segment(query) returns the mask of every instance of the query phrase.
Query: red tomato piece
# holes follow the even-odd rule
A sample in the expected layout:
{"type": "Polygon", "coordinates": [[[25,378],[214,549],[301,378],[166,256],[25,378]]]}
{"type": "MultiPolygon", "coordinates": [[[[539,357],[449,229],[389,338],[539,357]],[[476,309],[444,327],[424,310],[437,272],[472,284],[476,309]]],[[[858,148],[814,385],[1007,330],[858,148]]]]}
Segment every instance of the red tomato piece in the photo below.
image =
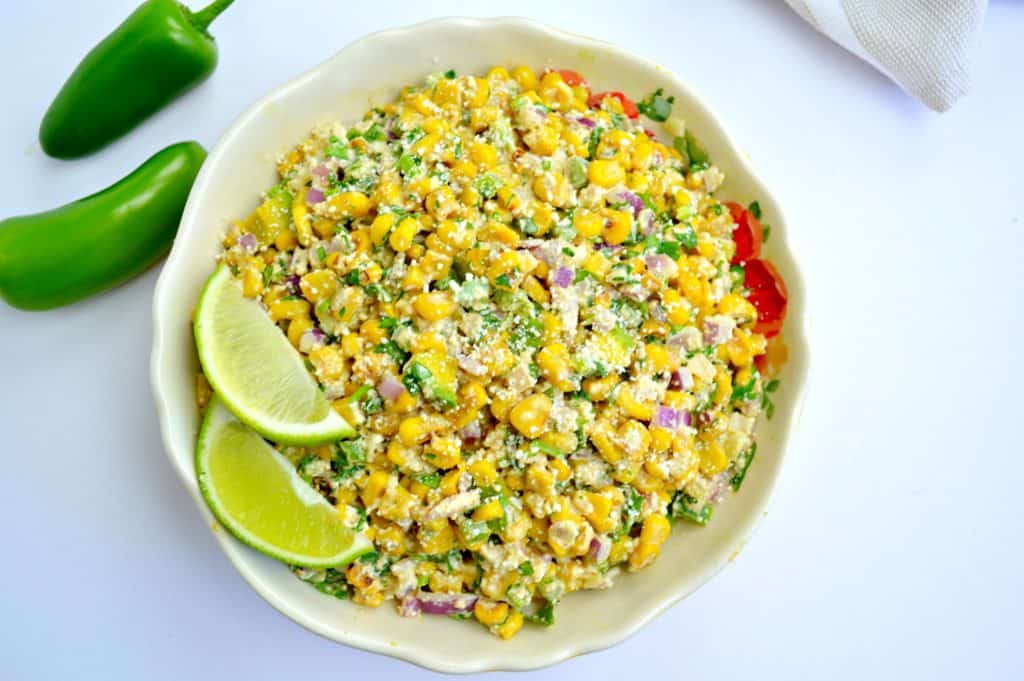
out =
{"type": "Polygon", "coordinates": [[[784,281],[776,269],[769,261],[761,259],[751,259],[744,264],[744,286],[749,290],[748,299],[758,311],[758,318],[754,330],[768,338],[776,336],[781,329],[787,312],[788,294],[784,281]]]}
{"type": "Polygon", "coordinates": [[[733,233],[733,239],[736,246],[736,250],[731,262],[735,264],[758,258],[760,254],[763,242],[763,229],[759,220],[748,210],[734,202],[725,202],[724,204],[729,210],[736,227],[733,233]]]}
{"type": "Polygon", "coordinates": [[[592,94],[588,101],[588,106],[592,108],[600,108],[602,101],[607,97],[613,97],[619,101],[623,111],[629,118],[634,119],[639,118],[639,112],[635,103],[621,92],[615,91],[604,92],[592,94]]]}
{"type": "Polygon", "coordinates": [[[581,86],[589,90],[589,85],[584,77],[577,71],[569,69],[559,69],[555,70],[570,87],[581,86]]]}

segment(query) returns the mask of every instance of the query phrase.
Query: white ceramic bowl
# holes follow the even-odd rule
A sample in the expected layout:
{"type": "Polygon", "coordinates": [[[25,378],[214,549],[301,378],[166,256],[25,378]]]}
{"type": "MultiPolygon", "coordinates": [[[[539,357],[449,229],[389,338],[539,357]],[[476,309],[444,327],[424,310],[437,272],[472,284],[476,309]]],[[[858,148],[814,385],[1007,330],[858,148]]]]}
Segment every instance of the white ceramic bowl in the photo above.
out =
{"type": "Polygon", "coordinates": [[[616,644],[704,583],[738,552],[763,514],[781,468],[789,432],[795,423],[807,370],[803,282],[787,244],[786,222],[779,206],[711,111],[684,82],[662,67],[617,47],[519,19],[470,19],[452,18],[377,33],[351,44],[320,66],[277,89],[238,118],[210,154],[192,190],[173,249],[155,291],[152,380],[164,443],[172,463],[231,561],[252,587],[279,611],[311,630],[340,643],[404,659],[441,672],[468,672],[536,668],[616,644]],[[774,230],[766,251],[787,281],[790,296],[785,335],[790,351],[772,420],[760,423],[758,455],[740,493],[722,502],[708,528],[678,522],[657,563],[640,573],[623,575],[609,591],[572,593],[556,608],[557,622],[552,628],[526,627],[511,641],[501,641],[478,626],[439,617],[401,618],[389,604],[373,610],[324,596],[294,577],[286,567],[247,548],[217,526],[198,492],[193,465],[198,418],[193,395],[197,365],[190,320],[201,287],[212,270],[228,221],[250,213],[261,190],[275,182],[274,158],[303,138],[316,122],[326,119],[357,120],[368,107],[388,101],[403,85],[417,83],[429,72],[451,68],[461,73],[485,73],[493,64],[578,69],[597,90],[623,90],[636,99],[660,86],[676,97],[675,107],[728,177],[720,195],[744,202],[757,198],[774,230]]]}

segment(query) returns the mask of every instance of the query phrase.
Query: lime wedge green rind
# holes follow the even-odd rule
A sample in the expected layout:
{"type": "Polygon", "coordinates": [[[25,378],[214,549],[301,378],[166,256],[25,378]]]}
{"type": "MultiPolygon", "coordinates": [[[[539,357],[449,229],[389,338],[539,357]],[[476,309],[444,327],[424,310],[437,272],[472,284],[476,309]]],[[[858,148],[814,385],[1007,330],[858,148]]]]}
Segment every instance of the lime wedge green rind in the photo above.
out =
{"type": "Polygon", "coordinates": [[[288,564],[313,568],[342,567],[373,548],[366,537],[345,525],[336,509],[302,479],[288,460],[253,431],[237,420],[215,397],[209,405],[198,439],[196,459],[196,473],[201,493],[218,521],[238,539],[252,548],[288,564]]]}
{"type": "Polygon", "coordinates": [[[200,363],[208,380],[227,408],[241,421],[267,438],[280,443],[302,445],[317,445],[353,436],[356,432],[332,407],[306,368],[302,357],[272,321],[257,301],[244,297],[240,285],[222,263],[208,280],[200,297],[195,316],[194,331],[200,363]]]}

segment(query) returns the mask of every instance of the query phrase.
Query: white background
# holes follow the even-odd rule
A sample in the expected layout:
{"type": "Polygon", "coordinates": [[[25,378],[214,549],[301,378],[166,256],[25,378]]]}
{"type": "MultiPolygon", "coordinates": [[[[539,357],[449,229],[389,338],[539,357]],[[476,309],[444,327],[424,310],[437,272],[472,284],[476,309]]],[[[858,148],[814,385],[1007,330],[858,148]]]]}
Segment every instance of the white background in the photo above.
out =
{"type": "MultiPolygon", "coordinates": [[[[672,678],[711,679],[1022,678],[1022,605],[1024,455],[1020,450],[1020,398],[1024,369],[1017,347],[1024,328],[1022,268],[1024,4],[994,1],[975,53],[975,90],[949,113],[937,116],[805,25],[778,0],[676,3],[442,2],[432,3],[240,0],[214,25],[223,60],[211,80],[109,148],[86,160],[65,163],[44,157],[36,141],[37,125],[49,101],[81,55],[134,8],[135,1],[73,2],[12,2],[0,24],[0,61],[4,62],[0,120],[0,187],[5,215],[44,210],[108,185],[167,143],[194,137],[209,148],[242,108],[362,34],[442,15],[520,15],[621,44],[672,68],[702,94],[741,141],[786,209],[809,291],[813,355],[805,412],[770,513],[740,558],[704,588],[620,646],[530,675],[536,679],[672,678]]],[[[245,586],[221,553],[162,452],[148,381],[154,270],[118,290],[56,312],[27,314],[0,305],[0,421],[6,470],[0,493],[0,677],[16,679],[365,679],[433,676],[401,662],[332,644],[290,623],[245,586]]]]}

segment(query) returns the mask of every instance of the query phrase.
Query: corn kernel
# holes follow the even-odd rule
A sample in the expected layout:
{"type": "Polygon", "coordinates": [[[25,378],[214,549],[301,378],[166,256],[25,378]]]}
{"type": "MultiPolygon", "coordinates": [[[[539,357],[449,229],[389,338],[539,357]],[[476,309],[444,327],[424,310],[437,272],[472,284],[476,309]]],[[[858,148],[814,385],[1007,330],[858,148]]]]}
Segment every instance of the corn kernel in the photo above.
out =
{"type": "Polygon", "coordinates": [[[606,211],[607,223],[604,228],[603,232],[604,240],[610,244],[621,244],[626,241],[632,231],[633,223],[633,218],[632,213],[623,210],[607,209],[606,211]]]}
{"type": "Polygon", "coordinates": [[[590,182],[604,188],[610,188],[623,182],[625,178],[625,173],[621,165],[612,160],[596,159],[590,163],[588,170],[588,178],[590,182]]]}
{"type": "Polygon", "coordinates": [[[513,610],[502,624],[496,626],[495,631],[501,639],[507,640],[516,634],[521,628],[524,622],[524,616],[521,612],[513,610]]]}
{"type": "Polygon", "coordinates": [[[351,217],[360,218],[366,216],[369,211],[370,205],[369,198],[364,194],[360,192],[343,192],[334,196],[328,200],[328,211],[338,213],[346,217],[351,217]]]}
{"type": "Polygon", "coordinates": [[[419,294],[413,301],[413,305],[414,309],[419,316],[429,321],[437,321],[446,318],[453,312],[455,305],[449,294],[441,291],[419,294]]]}
{"type": "Polygon", "coordinates": [[[517,82],[524,91],[534,90],[537,86],[538,82],[535,72],[528,66],[516,66],[511,73],[511,78],[517,82]]]}
{"type": "Polygon", "coordinates": [[[497,625],[505,621],[509,614],[509,605],[504,602],[481,598],[479,598],[474,606],[474,616],[483,624],[488,626],[497,625]]]}
{"type": "Polygon", "coordinates": [[[413,446],[424,440],[430,432],[424,417],[414,416],[405,419],[400,423],[398,435],[402,443],[406,446],[413,446]]]}
{"type": "Polygon", "coordinates": [[[298,316],[291,319],[288,326],[287,336],[292,345],[298,348],[302,337],[307,331],[313,328],[314,324],[309,316],[298,316]]]}
{"type": "Polygon", "coordinates": [[[599,215],[593,212],[585,210],[579,210],[574,214],[573,224],[579,235],[585,238],[589,238],[597,236],[601,234],[604,224],[604,219],[599,215]]]}
{"type": "Polygon", "coordinates": [[[516,429],[525,436],[533,438],[539,436],[545,429],[548,416],[552,407],[552,401],[545,395],[538,393],[529,396],[518,403],[511,411],[509,415],[509,420],[516,429]]]}
{"type": "Polygon", "coordinates": [[[479,522],[484,522],[501,518],[505,516],[503,507],[498,499],[492,499],[477,508],[473,515],[473,520],[479,522]]]}
{"type": "Polygon", "coordinates": [[[269,316],[274,322],[284,319],[290,320],[300,316],[309,316],[310,310],[310,306],[309,302],[302,300],[291,299],[276,302],[269,307],[269,316]]]}
{"type": "Polygon", "coordinates": [[[338,290],[338,281],[334,273],[331,270],[323,269],[311,272],[300,279],[300,288],[304,297],[315,305],[323,300],[332,298],[338,290]]]}
{"type": "Polygon", "coordinates": [[[388,240],[390,245],[395,251],[400,252],[408,251],[412,245],[412,241],[415,236],[420,230],[421,224],[416,218],[408,217],[398,223],[392,232],[388,240]]]}

